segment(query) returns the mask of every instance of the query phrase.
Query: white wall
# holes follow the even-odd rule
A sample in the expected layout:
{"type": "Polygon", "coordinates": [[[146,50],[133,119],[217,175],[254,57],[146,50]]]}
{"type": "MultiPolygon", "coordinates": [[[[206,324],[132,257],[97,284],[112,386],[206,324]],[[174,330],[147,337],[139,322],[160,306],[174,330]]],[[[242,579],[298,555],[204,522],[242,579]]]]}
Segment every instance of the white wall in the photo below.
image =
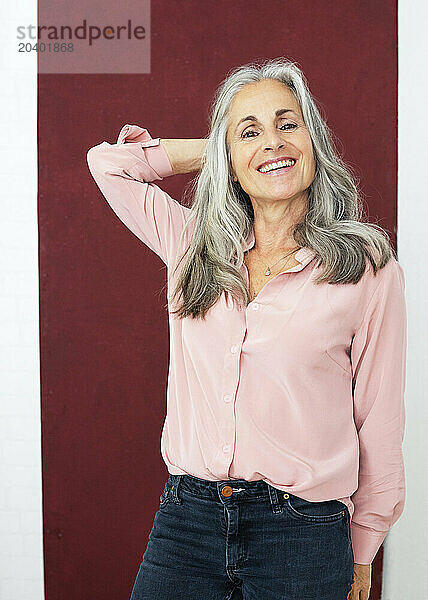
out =
{"type": "Polygon", "coordinates": [[[37,72],[36,53],[18,54],[15,33],[17,24],[37,24],[37,6],[35,0],[25,0],[12,4],[12,0],[4,0],[0,3],[1,43],[0,63],[2,82],[0,98],[0,168],[1,190],[0,249],[0,531],[0,600],[40,600],[44,598],[43,588],[40,417],[39,355],[37,189],[36,110],[37,72]]]}
{"type": "Polygon", "coordinates": [[[399,0],[399,158],[398,178],[399,186],[398,245],[399,261],[405,270],[408,313],[408,346],[406,404],[406,428],[404,442],[407,488],[406,505],[402,516],[388,534],[385,546],[383,600],[426,600],[428,596],[428,586],[426,578],[428,571],[428,555],[426,549],[428,541],[428,514],[426,509],[428,493],[428,409],[427,394],[428,384],[427,353],[428,316],[427,239],[428,205],[427,150],[428,140],[427,113],[428,75],[426,65],[428,53],[428,37],[426,31],[428,16],[428,5],[424,0],[410,1],[399,0]]]}

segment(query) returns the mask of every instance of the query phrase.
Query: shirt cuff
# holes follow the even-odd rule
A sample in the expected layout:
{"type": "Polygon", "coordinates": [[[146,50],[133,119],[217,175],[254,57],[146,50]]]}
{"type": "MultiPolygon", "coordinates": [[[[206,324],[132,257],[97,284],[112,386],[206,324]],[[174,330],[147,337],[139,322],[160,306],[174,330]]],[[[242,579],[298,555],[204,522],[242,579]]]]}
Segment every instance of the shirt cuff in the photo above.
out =
{"type": "Polygon", "coordinates": [[[170,176],[174,174],[173,169],[168,156],[164,148],[160,143],[160,137],[147,142],[142,142],[141,144],[142,148],[145,148],[146,155],[149,163],[158,174],[162,178],[170,176]]]}
{"type": "MultiPolygon", "coordinates": [[[[160,143],[160,138],[153,139],[147,129],[134,125],[125,124],[118,135],[117,144],[132,143],[138,143],[140,147],[144,149],[146,159],[150,166],[157,174],[162,179],[174,174],[172,166],[167,153],[164,148],[160,143]]],[[[133,165],[133,168],[138,170],[138,165],[133,165]]]]}
{"type": "Polygon", "coordinates": [[[387,532],[378,532],[361,526],[351,521],[351,536],[354,558],[354,563],[363,564],[367,565],[372,563],[375,557],[387,534],[387,532]]]}

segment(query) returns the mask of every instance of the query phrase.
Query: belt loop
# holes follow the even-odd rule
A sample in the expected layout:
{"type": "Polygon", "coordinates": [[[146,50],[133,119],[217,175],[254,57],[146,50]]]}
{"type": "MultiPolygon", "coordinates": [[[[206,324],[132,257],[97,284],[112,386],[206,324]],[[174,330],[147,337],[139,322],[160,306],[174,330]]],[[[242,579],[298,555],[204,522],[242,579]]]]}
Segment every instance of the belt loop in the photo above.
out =
{"type": "Polygon", "coordinates": [[[182,504],[182,499],[180,497],[178,493],[180,483],[183,476],[184,475],[177,474],[179,475],[170,474],[169,477],[171,482],[170,491],[171,499],[174,503],[178,504],[182,504]]]}
{"type": "Polygon", "coordinates": [[[273,513],[278,513],[282,511],[282,507],[279,498],[277,489],[266,482],[268,489],[273,513]]]}

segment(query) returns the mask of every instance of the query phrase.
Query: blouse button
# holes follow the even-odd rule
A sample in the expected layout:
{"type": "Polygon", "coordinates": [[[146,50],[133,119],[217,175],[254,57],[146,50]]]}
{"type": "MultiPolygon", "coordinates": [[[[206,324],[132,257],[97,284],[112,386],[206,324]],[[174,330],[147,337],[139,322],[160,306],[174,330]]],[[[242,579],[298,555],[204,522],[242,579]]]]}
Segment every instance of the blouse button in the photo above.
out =
{"type": "Polygon", "coordinates": [[[230,446],[228,445],[224,445],[223,448],[223,452],[226,453],[229,451],[230,446]]]}
{"type": "Polygon", "coordinates": [[[258,310],[260,305],[256,303],[255,303],[252,305],[254,310],[258,310]]]}
{"type": "Polygon", "coordinates": [[[231,353],[236,353],[238,351],[238,347],[235,345],[233,345],[230,349],[231,353]]]}
{"type": "Polygon", "coordinates": [[[229,395],[227,395],[223,397],[224,401],[224,402],[229,403],[231,400],[231,396],[229,395]]]}

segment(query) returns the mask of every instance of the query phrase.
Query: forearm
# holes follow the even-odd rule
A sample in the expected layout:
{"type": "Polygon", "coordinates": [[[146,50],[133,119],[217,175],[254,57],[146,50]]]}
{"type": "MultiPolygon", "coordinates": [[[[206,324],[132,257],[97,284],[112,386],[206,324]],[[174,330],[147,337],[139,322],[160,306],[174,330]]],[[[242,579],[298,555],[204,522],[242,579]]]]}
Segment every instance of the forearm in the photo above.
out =
{"type": "Polygon", "coordinates": [[[206,146],[207,139],[160,139],[160,144],[162,145],[166,152],[170,161],[174,174],[183,174],[199,170],[201,167],[201,158],[206,146]]]}

